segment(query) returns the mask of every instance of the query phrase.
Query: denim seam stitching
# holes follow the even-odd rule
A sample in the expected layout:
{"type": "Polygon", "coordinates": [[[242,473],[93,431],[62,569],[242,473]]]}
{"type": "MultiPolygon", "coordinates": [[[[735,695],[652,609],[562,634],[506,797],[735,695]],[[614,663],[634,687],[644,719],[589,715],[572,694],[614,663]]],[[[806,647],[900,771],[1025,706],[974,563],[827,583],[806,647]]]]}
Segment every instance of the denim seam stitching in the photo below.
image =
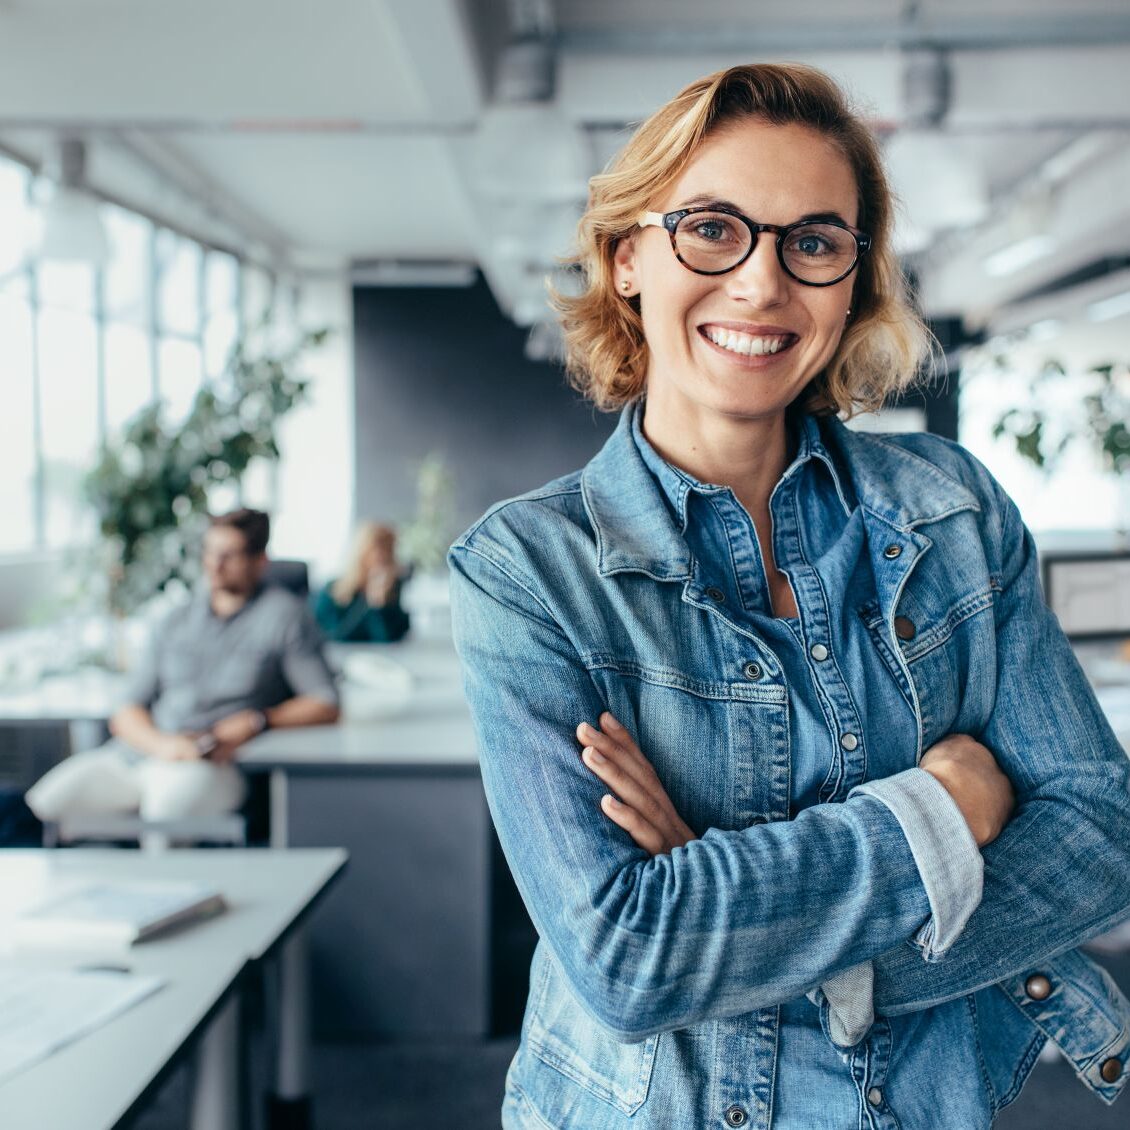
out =
{"type": "MultiPolygon", "coordinates": [[[[550,620],[551,626],[559,632],[562,631],[551,611],[533,588],[524,579],[514,574],[508,566],[512,563],[501,560],[483,548],[464,543],[461,548],[466,552],[473,554],[492,565],[512,582],[520,588],[543,609],[550,620]]],[[[511,605],[507,605],[515,612],[537,623],[543,623],[528,613],[511,605]]]]}
{"type": "Polygon", "coordinates": [[[971,1026],[978,1067],[989,1098],[993,1117],[1001,1109],[984,1059],[979,1027],[976,1000],[972,993],[963,998],[972,1021],[971,1026]]]}

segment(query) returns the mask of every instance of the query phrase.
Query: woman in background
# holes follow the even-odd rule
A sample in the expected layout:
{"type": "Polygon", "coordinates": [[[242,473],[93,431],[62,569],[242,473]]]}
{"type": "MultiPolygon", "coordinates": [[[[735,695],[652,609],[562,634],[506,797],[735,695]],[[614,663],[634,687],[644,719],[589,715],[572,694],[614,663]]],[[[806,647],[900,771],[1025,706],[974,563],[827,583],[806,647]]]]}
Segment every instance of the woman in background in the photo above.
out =
{"type": "Polygon", "coordinates": [[[314,607],[315,618],[327,637],[333,641],[384,643],[401,639],[409,630],[409,617],[400,604],[400,588],[405,575],[396,558],[396,534],[391,526],[366,520],[358,525],[342,575],[324,586],[317,595],[314,607]]]}

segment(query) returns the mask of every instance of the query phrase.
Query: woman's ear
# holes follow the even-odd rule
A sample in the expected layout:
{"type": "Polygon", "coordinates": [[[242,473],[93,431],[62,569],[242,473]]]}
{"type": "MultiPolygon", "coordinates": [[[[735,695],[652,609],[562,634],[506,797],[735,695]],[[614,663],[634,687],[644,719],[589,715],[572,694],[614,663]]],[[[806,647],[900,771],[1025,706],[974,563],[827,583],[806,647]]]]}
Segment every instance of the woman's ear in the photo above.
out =
{"type": "Polygon", "coordinates": [[[634,236],[629,235],[619,239],[615,247],[613,259],[614,265],[614,284],[618,293],[626,297],[634,296],[639,291],[636,268],[636,259],[634,245],[634,236]]]}

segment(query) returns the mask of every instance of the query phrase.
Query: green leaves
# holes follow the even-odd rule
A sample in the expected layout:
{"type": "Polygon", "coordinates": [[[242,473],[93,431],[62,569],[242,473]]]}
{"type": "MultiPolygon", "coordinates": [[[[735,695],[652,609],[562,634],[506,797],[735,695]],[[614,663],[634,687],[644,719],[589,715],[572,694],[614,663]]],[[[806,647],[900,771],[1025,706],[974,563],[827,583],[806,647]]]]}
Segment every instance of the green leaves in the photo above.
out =
{"type": "MultiPolygon", "coordinates": [[[[254,458],[279,459],[276,429],[279,419],[308,398],[309,381],[296,373],[305,352],[325,342],[330,331],[320,328],[303,333],[283,352],[253,351],[244,339],[235,345],[223,376],[197,393],[188,417],[177,427],[165,422],[163,404],[148,405],[129,421],[117,443],[105,445],[93,470],[84,478],[83,495],[98,513],[100,532],[112,548],[109,601],[114,612],[129,613],[175,578],[191,580],[194,562],[188,550],[203,526],[211,487],[240,480],[254,458]]],[[[253,333],[256,341],[266,337],[267,322],[253,333]]]]}
{"type": "MultiPolygon", "coordinates": [[[[1010,436],[1018,453],[1048,474],[1053,470],[1066,450],[1075,443],[1084,443],[1100,454],[1107,468],[1116,474],[1130,472],[1130,364],[1110,362],[1093,366],[1081,372],[1071,372],[1058,360],[1048,359],[1032,380],[1030,403],[1009,409],[1000,416],[993,427],[993,437],[1010,436]],[[1051,407],[1056,385],[1076,393],[1068,398],[1072,411],[1051,407]]],[[[997,365],[1008,368],[1007,358],[1000,358],[997,365]]]]}

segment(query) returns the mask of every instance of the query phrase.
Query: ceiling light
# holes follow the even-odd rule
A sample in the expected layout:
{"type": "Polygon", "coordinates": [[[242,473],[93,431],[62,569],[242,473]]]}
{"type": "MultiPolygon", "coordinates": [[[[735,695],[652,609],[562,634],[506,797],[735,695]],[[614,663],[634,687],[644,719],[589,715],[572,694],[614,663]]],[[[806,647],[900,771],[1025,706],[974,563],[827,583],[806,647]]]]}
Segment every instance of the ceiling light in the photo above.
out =
{"type": "Polygon", "coordinates": [[[1116,318],[1130,313],[1130,289],[1088,304],[1086,308],[1086,316],[1090,322],[1100,322],[1116,318]]]}
{"type": "Polygon", "coordinates": [[[986,256],[983,260],[985,273],[993,277],[1002,277],[1016,272],[1048,256],[1055,250],[1056,244],[1050,235],[1036,234],[1021,238],[986,256]]]}
{"type": "Polygon", "coordinates": [[[110,250],[98,203],[85,189],[86,144],[75,138],[65,138],[60,142],[58,183],[52,196],[41,208],[42,232],[35,254],[38,259],[86,263],[98,268],[107,262],[110,250]]]}

